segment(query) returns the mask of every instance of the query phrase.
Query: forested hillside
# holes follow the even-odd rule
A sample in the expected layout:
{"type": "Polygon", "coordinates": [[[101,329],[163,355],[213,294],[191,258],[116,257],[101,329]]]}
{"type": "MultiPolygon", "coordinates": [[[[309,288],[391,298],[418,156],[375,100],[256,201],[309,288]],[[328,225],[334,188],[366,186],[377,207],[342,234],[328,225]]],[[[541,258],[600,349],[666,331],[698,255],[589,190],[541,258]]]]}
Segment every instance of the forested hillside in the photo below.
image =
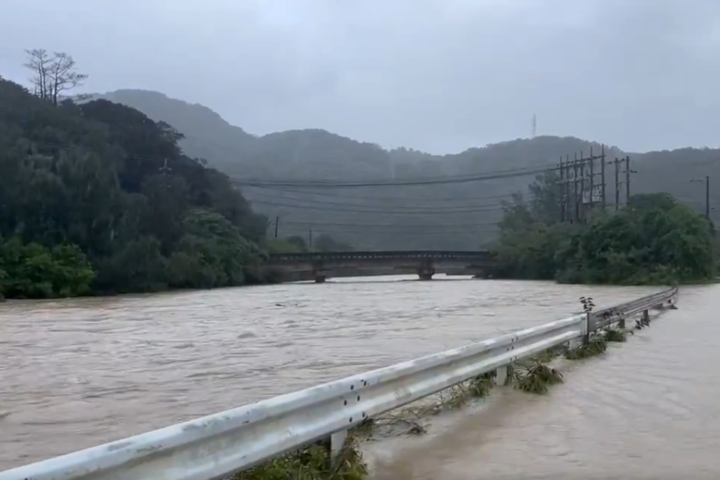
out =
{"type": "Polygon", "coordinates": [[[34,95],[19,85],[0,79],[0,295],[19,298],[69,296],[98,292],[152,291],[167,288],[227,286],[259,281],[255,268],[264,254],[260,246],[265,234],[266,218],[253,212],[241,193],[231,185],[227,176],[183,154],[177,143],[183,136],[165,123],[152,121],[137,110],[101,99],[78,106],[69,101],[56,104],[48,96],[34,95]]]}
{"type": "MultiPolygon", "coordinates": [[[[569,137],[542,136],[499,143],[454,154],[438,156],[407,149],[386,150],[369,143],[362,143],[321,130],[290,131],[256,137],[230,124],[208,108],[169,98],[159,93],[135,90],[118,90],[102,97],[137,108],[155,120],[168,122],[186,136],[179,143],[190,156],[203,158],[241,184],[245,195],[257,210],[267,215],[271,222],[278,218],[279,236],[301,235],[306,241],[326,233],[359,249],[474,249],[494,241],[499,233],[496,224],[502,217],[502,202],[510,199],[514,193],[524,191],[540,169],[557,165],[561,157],[600,151],[600,144],[569,137]],[[332,188],[332,183],[354,183],[364,184],[332,188]],[[326,182],[320,187],[311,182],[326,182]]],[[[631,193],[670,192],[680,201],[699,211],[704,209],[704,184],[692,182],[708,175],[720,178],[720,150],[684,149],[667,152],[627,153],[613,147],[606,147],[607,161],[629,154],[631,158],[631,193]]],[[[616,200],[613,166],[607,165],[606,179],[608,201],[616,200]]],[[[620,172],[620,202],[625,202],[625,174],[620,172]]],[[[717,204],[720,190],[711,188],[711,204],[717,204]]]]}

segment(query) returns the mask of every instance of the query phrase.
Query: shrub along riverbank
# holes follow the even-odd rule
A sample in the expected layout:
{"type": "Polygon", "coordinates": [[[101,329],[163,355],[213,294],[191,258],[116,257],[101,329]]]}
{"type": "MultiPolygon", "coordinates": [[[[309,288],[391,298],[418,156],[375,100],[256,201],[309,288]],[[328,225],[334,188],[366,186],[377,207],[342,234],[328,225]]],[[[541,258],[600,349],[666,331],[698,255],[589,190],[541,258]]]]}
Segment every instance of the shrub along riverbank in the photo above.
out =
{"type": "Polygon", "coordinates": [[[554,221],[559,215],[551,176],[546,176],[531,186],[532,200],[526,201],[520,196],[506,206],[504,218],[501,224],[501,235],[496,247],[502,267],[498,274],[506,278],[553,280],[563,283],[634,285],[701,283],[714,281],[718,257],[718,242],[714,226],[709,220],[677,202],[671,195],[665,193],[636,195],[618,212],[594,212],[584,222],[573,223],[554,221]]]}

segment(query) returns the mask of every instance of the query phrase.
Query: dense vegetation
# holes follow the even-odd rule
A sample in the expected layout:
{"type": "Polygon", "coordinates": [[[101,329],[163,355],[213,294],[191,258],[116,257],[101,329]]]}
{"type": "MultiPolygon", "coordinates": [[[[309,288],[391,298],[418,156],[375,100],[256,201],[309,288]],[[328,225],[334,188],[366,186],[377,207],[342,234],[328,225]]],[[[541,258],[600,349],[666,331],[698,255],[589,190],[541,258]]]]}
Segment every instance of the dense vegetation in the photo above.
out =
{"type": "Polygon", "coordinates": [[[503,275],[514,278],[549,280],[553,279],[565,283],[618,284],[662,284],[704,282],[714,278],[717,259],[717,245],[714,225],[705,218],[686,206],[679,203],[669,194],[638,194],[632,197],[628,205],[616,212],[609,213],[598,210],[579,223],[560,222],[556,211],[558,207],[553,192],[557,187],[552,175],[546,175],[531,186],[532,199],[526,202],[520,195],[506,204],[504,218],[500,224],[501,232],[497,245],[498,254],[504,269],[503,275]]]}
{"type": "Polygon", "coordinates": [[[79,106],[68,101],[55,104],[11,82],[0,80],[0,234],[1,293],[13,297],[45,297],[75,295],[96,291],[130,292],[175,288],[219,287],[260,281],[255,268],[264,255],[261,247],[267,219],[252,212],[247,202],[223,174],[183,154],[177,143],[183,136],[166,124],[152,121],[134,109],[100,99],[79,106]]]}
{"type": "Polygon", "coordinates": [[[142,292],[174,288],[208,288],[240,285],[266,281],[259,266],[269,252],[348,250],[351,246],[319,233],[309,248],[301,237],[266,241],[267,217],[254,213],[247,201],[225,174],[207,166],[205,159],[188,157],[179,145],[185,137],[165,121],[153,121],[138,110],[102,99],[90,100],[84,95],[74,102],[62,97],[88,78],[77,70],[72,56],[38,49],[28,51],[27,65],[33,74],[31,91],[0,77],[0,298],[47,298],[101,293],[142,292]]]}
{"type": "MultiPolygon", "coordinates": [[[[209,108],[169,98],[157,92],[121,90],[104,95],[109,99],[136,108],[155,120],[166,120],[186,136],[179,143],[190,155],[208,159],[209,164],[233,177],[245,179],[346,182],[371,180],[396,181],[423,178],[464,177],[531,166],[554,166],[561,158],[579,152],[599,151],[600,144],[569,137],[542,136],[499,143],[458,153],[439,156],[402,148],[389,150],[319,130],[288,131],[258,137],[230,124],[209,108]]],[[[492,243],[498,235],[497,223],[503,216],[502,201],[510,199],[513,193],[524,190],[534,178],[534,174],[459,183],[412,186],[338,188],[243,186],[243,192],[257,210],[271,217],[280,216],[280,236],[299,235],[307,239],[309,228],[318,236],[324,233],[355,246],[359,250],[405,249],[471,250],[492,243]]],[[[680,202],[698,211],[704,211],[704,190],[701,183],[692,183],[691,179],[720,176],[720,149],[688,149],[632,154],[632,193],[670,192],[680,202]]],[[[608,199],[612,203],[615,198],[613,168],[608,165],[606,178],[608,199]]],[[[626,155],[617,148],[606,148],[608,160],[626,155]]],[[[711,189],[711,204],[720,201],[720,189],[711,189]]],[[[625,202],[625,187],[621,186],[621,203],[625,202]]]]}

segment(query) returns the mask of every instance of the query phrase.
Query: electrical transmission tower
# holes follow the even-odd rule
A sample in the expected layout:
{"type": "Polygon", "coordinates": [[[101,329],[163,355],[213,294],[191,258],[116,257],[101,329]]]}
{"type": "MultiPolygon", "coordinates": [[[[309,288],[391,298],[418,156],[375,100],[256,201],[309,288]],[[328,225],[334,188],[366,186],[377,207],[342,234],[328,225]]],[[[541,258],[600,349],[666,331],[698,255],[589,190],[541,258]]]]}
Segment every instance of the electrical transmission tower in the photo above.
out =
{"type": "Polygon", "coordinates": [[[570,161],[570,155],[560,158],[558,181],[559,185],[560,221],[579,222],[585,220],[590,212],[595,209],[598,203],[604,211],[606,204],[605,157],[605,150],[603,145],[599,154],[594,154],[592,148],[588,157],[583,152],[574,155],[574,159],[570,161]],[[599,165],[600,169],[595,168],[599,165]]]}
{"type": "Polygon", "coordinates": [[[530,138],[535,138],[537,133],[537,118],[536,114],[533,114],[532,121],[532,137],[530,138]]]}

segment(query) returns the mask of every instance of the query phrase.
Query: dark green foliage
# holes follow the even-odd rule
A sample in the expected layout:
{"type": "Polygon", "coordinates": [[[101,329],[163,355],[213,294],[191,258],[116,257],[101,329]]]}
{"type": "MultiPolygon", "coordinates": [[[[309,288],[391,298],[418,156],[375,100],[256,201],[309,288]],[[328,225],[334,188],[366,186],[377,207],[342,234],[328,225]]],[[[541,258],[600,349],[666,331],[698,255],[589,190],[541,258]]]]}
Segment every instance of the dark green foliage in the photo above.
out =
{"type": "Polygon", "coordinates": [[[557,370],[546,365],[539,361],[531,361],[527,364],[519,363],[517,369],[513,372],[515,388],[529,393],[542,394],[547,393],[550,386],[558,384],[563,382],[563,375],[557,370]]]}
{"type": "Polygon", "coordinates": [[[625,331],[618,327],[614,328],[609,328],[604,329],[604,339],[608,342],[613,342],[622,343],[627,341],[627,335],[625,331]]]}
{"type": "Polygon", "coordinates": [[[257,267],[266,254],[258,245],[264,241],[266,219],[254,213],[245,199],[224,175],[183,154],[177,143],[183,136],[163,122],[153,122],[137,110],[103,100],[77,105],[67,101],[57,105],[32,95],[14,83],[0,80],[0,185],[0,233],[6,240],[0,242],[0,295],[15,298],[36,298],[82,295],[92,291],[109,292],[155,291],[167,288],[194,288],[232,286],[260,280],[257,267]]]}
{"type": "Polygon", "coordinates": [[[313,243],[313,250],[320,252],[346,252],[354,250],[351,245],[347,243],[334,240],[333,238],[326,234],[321,234],[313,243]]]}
{"type": "Polygon", "coordinates": [[[599,335],[593,335],[588,342],[583,344],[576,348],[568,349],[565,353],[565,358],[569,360],[579,360],[597,356],[607,351],[608,343],[609,340],[599,335]]]}
{"type": "Polygon", "coordinates": [[[582,223],[571,224],[558,222],[555,200],[546,192],[555,190],[553,178],[541,178],[530,188],[537,193],[529,204],[519,197],[505,206],[505,215],[500,225],[502,233],[497,245],[498,255],[503,265],[502,275],[519,278],[536,279],[553,279],[565,283],[618,284],[662,284],[704,282],[714,278],[717,251],[714,225],[686,206],[680,204],[669,194],[643,194],[632,197],[630,203],[618,212],[605,213],[598,211],[582,223]]]}
{"type": "Polygon", "coordinates": [[[270,253],[304,253],[308,251],[307,245],[301,237],[289,237],[285,239],[276,239],[268,240],[267,244],[267,248],[270,253]]]}
{"type": "Polygon", "coordinates": [[[37,243],[24,243],[16,237],[4,242],[0,236],[0,296],[14,298],[39,298],[75,296],[88,293],[94,277],[94,272],[83,252],[77,246],[62,244],[49,248],[37,243]]]}

